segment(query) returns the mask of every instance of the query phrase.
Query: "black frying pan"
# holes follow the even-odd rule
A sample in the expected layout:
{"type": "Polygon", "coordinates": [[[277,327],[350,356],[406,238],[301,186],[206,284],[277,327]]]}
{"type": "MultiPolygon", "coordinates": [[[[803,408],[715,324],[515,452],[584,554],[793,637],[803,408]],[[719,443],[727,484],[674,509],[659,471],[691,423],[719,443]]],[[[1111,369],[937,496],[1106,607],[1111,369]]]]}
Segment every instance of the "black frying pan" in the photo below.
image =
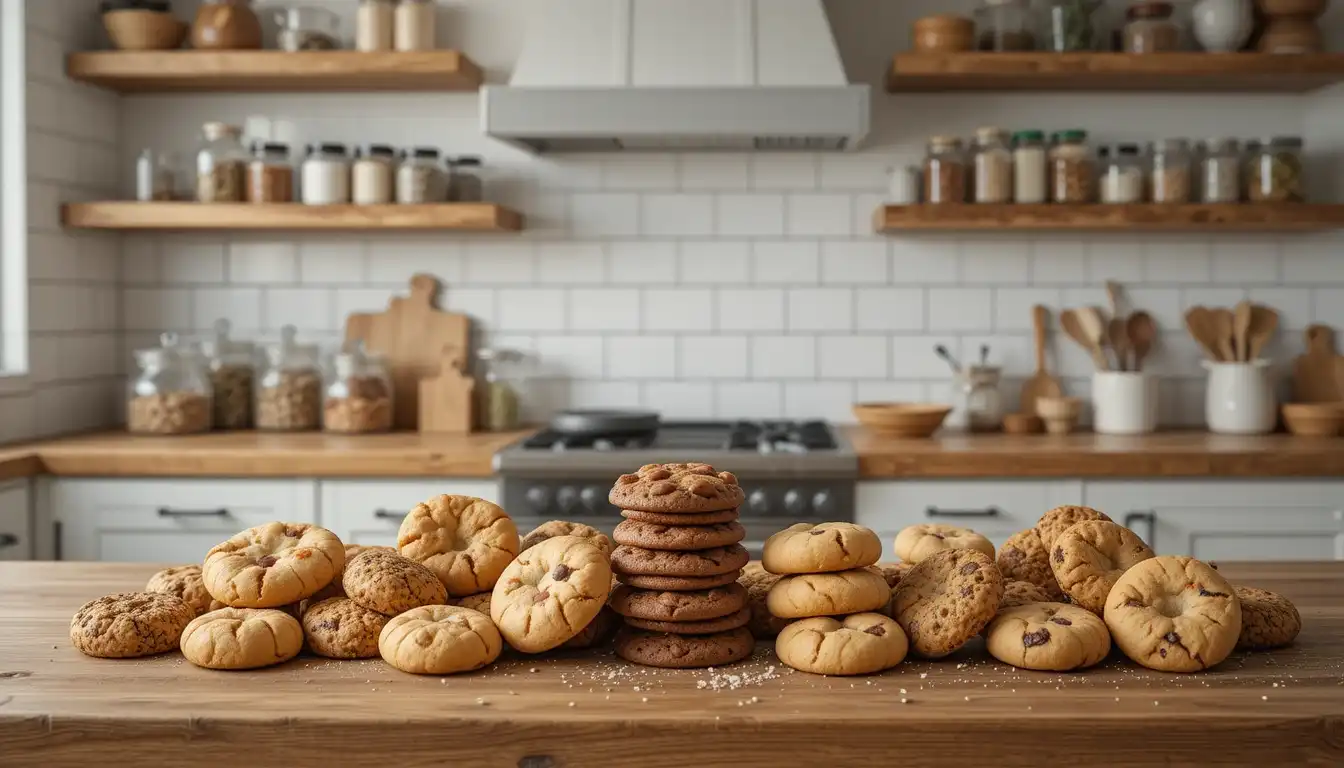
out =
{"type": "Polygon", "coordinates": [[[550,423],[551,429],[566,436],[581,437],[624,436],[646,434],[656,431],[660,424],[659,414],[653,411],[619,410],[575,410],[562,412],[554,416],[550,423]]]}

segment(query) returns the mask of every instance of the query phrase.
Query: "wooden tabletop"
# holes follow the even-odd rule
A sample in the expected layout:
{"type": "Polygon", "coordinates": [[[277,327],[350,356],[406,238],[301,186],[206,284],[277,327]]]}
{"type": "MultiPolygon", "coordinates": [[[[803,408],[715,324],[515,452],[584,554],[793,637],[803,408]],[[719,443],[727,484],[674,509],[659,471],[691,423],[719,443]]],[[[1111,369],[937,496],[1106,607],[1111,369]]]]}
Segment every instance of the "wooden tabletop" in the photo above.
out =
{"type": "Polygon", "coordinates": [[[240,754],[256,765],[324,766],[333,764],[550,766],[625,765],[653,768],[694,765],[791,766],[879,765],[898,757],[900,765],[1136,765],[1153,764],[1340,765],[1344,751],[1344,563],[1221,565],[1230,580],[1280,591],[1297,601],[1306,625],[1295,646],[1264,654],[1236,654],[1212,671],[1195,675],[1156,674],[1115,656],[1097,668],[1073,675],[1016,670],[989,659],[979,640],[942,662],[907,661],[882,675],[854,678],[823,677],[789,671],[761,644],[752,660],[715,670],[667,671],[634,666],[597,651],[538,657],[508,657],[478,673],[441,678],[404,675],[378,660],[337,662],[304,656],[279,667],[247,673],[197,669],[175,654],[140,660],[96,660],[79,655],[68,642],[68,619],[82,602],[108,592],[138,588],[155,566],[120,564],[33,563],[0,565],[0,763],[7,767],[103,764],[164,766],[235,765],[240,754]]]}

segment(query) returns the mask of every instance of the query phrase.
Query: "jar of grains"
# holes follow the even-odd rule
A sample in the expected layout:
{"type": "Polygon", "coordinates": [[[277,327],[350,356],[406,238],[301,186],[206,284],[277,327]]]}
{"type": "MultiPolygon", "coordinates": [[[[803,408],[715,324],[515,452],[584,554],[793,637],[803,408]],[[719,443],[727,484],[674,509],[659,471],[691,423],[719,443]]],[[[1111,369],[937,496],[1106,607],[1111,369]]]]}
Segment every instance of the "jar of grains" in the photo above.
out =
{"type": "Polygon", "coordinates": [[[355,48],[359,51],[369,52],[394,50],[394,0],[360,0],[356,20],[355,48]]]}
{"type": "Polygon", "coordinates": [[[479,420],[482,430],[496,432],[518,429],[520,408],[517,384],[522,372],[521,366],[525,359],[522,353],[512,349],[487,348],[477,351],[477,358],[483,371],[483,385],[480,389],[479,402],[479,420]]]}
{"type": "Polygon", "coordinates": [[[394,149],[387,145],[376,144],[357,149],[352,169],[352,200],[356,205],[388,204],[394,202],[396,154],[394,149]]]}
{"type": "Polygon", "coordinates": [[[1144,201],[1145,187],[1145,170],[1138,145],[1134,144],[1120,144],[1109,148],[1104,156],[1099,183],[1099,197],[1101,202],[1107,204],[1119,204],[1138,203],[1144,201]]]}
{"type": "Polygon", "coordinates": [[[975,203],[1008,203],[1013,199],[1013,155],[1009,147],[1007,133],[998,128],[986,127],[977,130],[973,164],[974,193],[973,198],[975,203]]]}
{"type": "Polygon", "coordinates": [[[1051,201],[1057,203],[1074,204],[1087,203],[1093,201],[1095,182],[1095,162],[1087,143],[1087,132],[1080,130],[1067,130],[1055,133],[1049,156],[1051,184],[1051,201]]]}
{"type": "Polygon", "coordinates": [[[1122,30],[1123,52],[1145,54],[1171,52],[1179,50],[1181,42],[1182,32],[1179,22],[1174,18],[1175,8],[1172,2],[1133,2],[1126,12],[1126,23],[1122,30]]]}
{"type": "Polygon", "coordinates": [[[958,204],[967,202],[966,183],[967,169],[960,139],[952,136],[933,136],[929,140],[923,171],[923,199],[926,204],[958,204]]]}
{"type": "Polygon", "coordinates": [[[395,10],[394,31],[394,46],[396,51],[422,51],[434,49],[436,37],[435,24],[436,9],[434,0],[400,0],[395,10]]]}
{"type": "Polygon", "coordinates": [[[316,430],[320,427],[322,412],[322,379],[317,345],[302,345],[295,342],[296,330],[292,325],[282,328],[280,341],[264,349],[265,364],[257,380],[255,421],[258,430],[301,431],[316,430]]]}
{"type": "Polygon", "coordinates": [[[982,0],[981,6],[975,10],[978,41],[977,46],[979,50],[1000,52],[1017,51],[1030,51],[1035,49],[1035,32],[1038,26],[1035,22],[1032,9],[1027,0],[982,0]]]}
{"type": "Polygon", "coordinates": [[[343,433],[366,433],[390,431],[393,423],[392,382],[385,361],[381,356],[365,353],[361,343],[357,343],[347,351],[343,351],[333,356],[330,376],[326,383],[323,405],[323,426],[325,431],[343,433]]]}
{"type": "Polygon", "coordinates": [[[1235,203],[1241,200],[1241,160],[1239,144],[1235,139],[1214,138],[1207,141],[1205,150],[1199,162],[1199,175],[1202,192],[1201,199],[1206,203],[1235,203]]]}
{"type": "Polygon", "coordinates": [[[203,342],[202,348],[207,360],[207,367],[213,395],[213,425],[216,430],[240,430],[251,429],[253,425],[253,399],[256,364],[254,343],[229,339],[231,326],[228,320],[220,319],[214,324],[215,336],[203,342]]]}
{"type": "Polygon", "coordinates": [[[259,143],[253,145],[253,155],[247,168],[246,200],[252,203],[291,203],[294,198],[294,171],[289,159],[289,146],[283,143],[259,143]]]}
{"type": "Polygon", "coordinates": [[[1168,139],[1153,143],[1151,153],[1151,170],[1149,182],[1150,200],[1155,203],[1174,204],[1187,203],[1191,201],[1192,175],[1191,150],[1189,142],[1184,139],[1168,139]]]}
{"type": "Polygon", "coordinates": [[[1046,202],[1048,196],[1047,175],[1047,151],[1043,132],[1038,130],[1016,132],[1013,137],[1014,189],[1013,201],[1017,203],[1030,204],[1046,202]]]}
{"type": "Polygon", "coordinates": [[[449,172],[447,199],[454,202],[481,202],[485,199],[484,190],[484,182],[482,177],[483,163],[481,158],[473,156],[464,156],[446,161],[449,172]]]}
{"type": "Polygon", "coordinates": [[[1302,154],[1304,143],[1300,137],[1275,137],[1264,140],[1249,159],[1246,183],[1247,199],[1252,202],[1301,202],[1305,199],[1304,194],[1302,154]]]}
{"type": "Polygon", "coordinates": [[[205,123],[202,129],[203,140],[196,154],[196,200],[203,203],[230,203],[243,202],[245,198],[245,171],[248,155],[241,141],[242,128],[218,122],[205,123]]]}
{"type": "Polygon", "coordinates": [[[308,154],[302,165],[302,202],[307,205],[330,205],[347,204],[351,202],[351,169],[345,144],[325,143],[317,145],[309,145],[308,154]]]}
{"type": "Polygon", "coordinates": [[[133,433],[167,435],[194,434],[208,431],[211,426],[211,391],[209,382],[195,362],[187,355],[175,334],[167,333],[161,336],[161,347],[136,351],[135,355],[139,372],[130,382],[128,396],[128,430],[133,433]]]}
{"type": "Polygon", "coordinates": [[[448,197],[444,180],[445,173],[440,166],[438,150],[430,148],[416,148],[403,151],[402,161],[397,170],[396,179],[396,202],[402,204],[422,204],[441,201],[448,197]]]}

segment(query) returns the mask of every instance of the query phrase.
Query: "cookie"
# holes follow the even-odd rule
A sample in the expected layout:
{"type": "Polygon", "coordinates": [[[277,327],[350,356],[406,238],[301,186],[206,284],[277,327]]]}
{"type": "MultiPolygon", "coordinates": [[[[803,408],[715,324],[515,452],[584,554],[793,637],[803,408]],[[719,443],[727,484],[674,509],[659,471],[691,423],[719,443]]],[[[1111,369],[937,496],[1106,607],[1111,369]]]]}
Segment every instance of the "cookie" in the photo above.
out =
{"type": "Polygon", "coordinates": [[[734,521],[739,518],[738,510],[735,508],[711,512],[667,514],[634,510],[621,510],[621,515],[627,519],[642,522],[665,525],[707,525],[734,521]]]}
{"type": "Polygon", "coordinates": [[[663,592],[636,589],[621,584],[612,593],[609,603],[613,610],[623,616],[658,621],[699,621],[718,618],[734,613],[746,606],[747,590],[736,582],[727,586],[701,591],[663,592]]]}
{"type": "Polygon", "coordinates": [[[774,534],[767,539],[763,548],[762,566],[768,571],[778,574],[800,574],[844,571],[872,565],[880,559],[882,551],[881,541],[871,529],[850,523],[822,523],[818,524],[798,523],[774,534]]]}
{"type": "Polygon", "coordinates": [[[377,550],[365,550],[347,562],[342,579],[345,594],[357,604],[372,611],[391,616],[425,605],[443,605],[447,598],[446,589],[435,573],[424,565],[392,552],[377,550]]]}
{"type": "Polygon", "coordinates": [[[917,564],[895,589],[892,598],[892,609],[896,620],[905,631],[915,653],[928,658],[939,658],[954,652],[982,630],[995,615],[1003,596],[1003,580],[991,558],[984,553],[973,549],[953,549],[937,552],[917,564]]]}
{"type": "Polygon", "coordinates": [[[617,633],[614,643],[615,654],[629,662],[663,668],[698,668],[722,666],[749,657],[754,649],[754,639],[745,627],[708,635],[684,635],[651,632],[626,626],[617,633]]]}
{"type": "Polygon", "coordinates": [[[564,649],[585,649],[601,647],[611,638],[622,623],[622,618],[608,607],[604,606],[595,618],[581,631],[560,647],[564,649]]]}
{"type": "Polygon", "coordinates": [[[1055,539],[1072,525],[1088,520],[1099,520],[1112,521],[1109,517],[1100,511],[1084,506],[1061,506],[1047,511],[1036,524],[1035,529],[1042,544],[1047,552],[1051,551],[1055,539]]]}
{"type": "Polygon", "coordinates": [[[618,508],[664,514],[712,512],[738,508],[746,498],[735,476],[729,472],[720,472],[708,464],[679,464],[650,464],[642,467],[634,474],[621,474],[609,494],[609,502],[618,508]]]}
{"type": "Polygon", "coordinates": [[[652,550],[621,545],[614,550],[611,559],[611,567],[616,574],[636,574],[666,576],[699,577],[719,575],[737,571],[749,561],[749,554],[739,543],[727,546],[692,552],[675,552],[652,550]]]}
{"type": "Polygon", "coordinates": [[[503,643],[502,637],[489,617],[476,611],[455,606],[433,605],[413,609],[390,619],[380,634],[378,644],[381,657],[393,667],[409,673],[442,675],[479,669],[494,661],[502,651],[503,643]]]}
{"type": "Polygon", "coordinates": [[[527,653],[540,653],[561,645],[582,631],[597,615],[606,603],[611,590],[612,574],[607,557],[591,539],[574,536],[559,536],[547,540],[523,552],[506,569],[495,586],[490,602],[490,617],[511,647],[527,653]]]}
{"type": "Polygon", "coordinates": [[[213,598],[205,588],[200,565],[186,565],[178,567],[171,567],[160,571],[151,576],[146,585],[144,591],[173,595],[182,600],[192,607],[197,615],[226,606],[213,598]]]}
{"type": "Polygon", "coordinates": [[[1135,534],[1129,529],[1109,521],[1089,520],[1075,524],[1056,537],[1051,550],[1050,563],[1058,585],[1070,598],[1070,602],[1100,616],[1104,612],[1107,596],[1115,583],[1126,570],[1140,562],[1154,557],[1154,552],[1135,534]]]}
{"type": "MultiPolygon", "coordinates": [[[[342,583],[343,569],[342,573],[337,575],[330,583],[311,596],[302,601],[301,610],[306,611],[308,607],[316,604],[321,601],[335,597],[347,597],[342,583]]],[[[373,550],[396,553],[395,547],[375,545],[344,544],[347,564],[354,556],[364,551],[373,550]]]]}
{"type": "Polygon", "coordinates": [[[1035,527],[1019,532],[1008,538],[999,548],[996,563],[1005,581],[1018,581],[1032,583],[1045,592],[1052,601],[1059,602],[1064,594],[1057,582],[1049,560],[1049,554],[1042,543],[1035,527]]]}
{"type": "Polygon", "coordinates": [[[741,570],[711,576],[697,577],[663,576],[643,574],[619,574],[617,578],[619,582],[633,587],[658,591],[691,591],[709,589],[733,583],[738,580],[741,570]]]}
{"type": "Polygon", "coordinates": [[[1295,605],[1282,595],[1266,590],[1241,586],[1233,586],[1234,593],[1239,601],[1241,612],[1241,628],[1236,648],[1262,650],[1290,645],[1301,630],[1301,617],[1295,605]]]}
{"type": "Polygon", "coordinates": [[[553,520],[542,524],[523,536],[520,542],[520,552],[525,551],[548,539],[560,536],[574,536],[589,539],[605,556],[609,557],[614,547],[612,539],[600,531],[590,526],[583,524],[557,520],[553,520]]]}
{"type": "Polygon", "coordinates": [[[302,625],[308,648],[318,655],[330,658],[343,659],[373,658],[379,656],[378,641],[380,632],[389,620],[389,616],[369,609],[348,598],[332,598],[311,605],[302,618],[302,625]]]}
{"type": "Polygon", "coordinates": [[[994,545],[985,537],[968,528],[936,523],[924,523],[906,527],[898,533],[894,541],[893,551],[901,560],[915,565],[936,552],[955,549],[970,549],[984,553],[992,559],[995,554],[994,545]]]}
{"type": "Polygon", "coordinates": [[[1106,600],[1104,619],[1116,646],[1135,662],[1158,671],[1193,672],[1215,666],[1231,653],[1239,638],[1242,619],[1240,603],[1230,584],[1210,566],[1193,558],[1164,556],[1144,560],[1126,571],[1115,584],[1106,600]]]}
{"type": "Polygon", "coordinates": [[[748,597],[748,606],[751,611],[751,620],[748,627],[756,639],[774,639],[782,629],[790,624],[792,620],[777,617],[770,613],[767,603],[768,592],[783,577],[766,572],[759,561],[751,561],[742,571],[737,582],[747,589],[748,597]]]}
{"type": "Polygon", "coordinates": [[[873,566],[883,577],[890,588],[894,589],[905,575],[914,567],[912,563],[896,562],[894,563],[878,563],[873,566]]]}
{"type": "Polygon", "coordinates": [[[613,538],[618,544],[647,549],[674,551],[694,551],[728,546],[742,541],[746,534],[745,530],[737,521],[707,525],[694,526],[680,525],[674,526],[625,520],[614,529],[613,538]]]}
{"type": "Polygon", "coordinates": [[[879,610],[886,606],[891,597],[891,591],[883,577],[876,570],[864,568],[831,573],[790,575],[783,577],[770,588],[766,601],[767,607],[772,615],[786,619],[841,615],[879,610]]]}
{"type": "Polygon", "coordinates": [[[1004,582],[1003,595],[1000,602],[1000,611],[1007,608],[1041,602],[1043,603],[1054,602],[1053,598],[1037,585],[1029,582],[1013,580],[1004,582]]]}
{"type": "Polygon", "coordinates": [[[409,512],[398,531],[398,553],[425,565],[437,575],[451,596],[465,596],[493,589],[498,577],[519,552],[519,539],[514,523],[500,507],[486,500],[468,496],[440,495],[418,505],[409,512]]]}
{"type": "Polygon", "coordinates": [[[490,611],[491,599],[493,592],[484,592],[464,597],[457,601],[456,605],[473,610],[489,615],[490,611]]]}
{"type": "Polygon", "coordinates": [[[1109,652],[1111,644],[1110,634],[1104,622],[1093,613],[1080,607],[1052,602],[1043,602],[1006,608],[989,625],[986,635],[987,650],[995,659],[1019,668],[1044,671],[1069,671],[1090,667],[1102,661],[1109,652]]]}
{"type": "Polygon", "coordinates": [[[72,645],[83,654],[100,658],[134,658],[166,652],[176,647],[183,631],[196,616],[196,610],[181,598],[159,592],[134,592],[111,594],[86,603],[78,609],[72,618],[69,631],[72,645]]]}
{"type": "Polygon", "coordinates": [[[852,675],[871,674],[896,666],[904,659],[908,650],[908,641],[900,627],[889,617],[876,613],[859,613],[838,619],[827,617],[808,618],[790,624],[781,631],[775,643],[776,654],[784,664],[800,671],[825,675],[852,675]]]}
{"type": "Polygon", "coordinates": [[[655,632],[690,635],[711,634],[728,631],[746,626],[750,622],[751,612],[748,606],[726,616],[698,621],[663,621],[626,617],[623,623],[636,628],[655,632]]]}
{"type": "Polygon", "coordinates": [[[345,561],[345,548],[333,532],[318,526],[300,523],[272,522],[245,530],[207,552],[202,571],[205,587],[214,598],[231,607],[272,608],[300,601],[315,594],[341,572],[345,561]]]}
{"type": "Polygon", "coordinates": [[[180,647],[185,659],[198,666],[220,670],[240,670],[260,668],[281,663],[295,657],[303,647],[304,633],[299,621],[289,614],[281,610],[224,608],[203,615],[193,620],[182,633],[180,647]]]}

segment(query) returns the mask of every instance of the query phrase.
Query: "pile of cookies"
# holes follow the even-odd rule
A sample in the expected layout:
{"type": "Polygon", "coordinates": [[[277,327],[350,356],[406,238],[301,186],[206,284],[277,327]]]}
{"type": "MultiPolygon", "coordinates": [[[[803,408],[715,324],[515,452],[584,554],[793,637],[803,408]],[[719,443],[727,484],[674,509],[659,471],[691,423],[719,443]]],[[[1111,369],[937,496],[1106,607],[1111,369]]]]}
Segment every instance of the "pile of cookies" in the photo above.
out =
{"type": "Polygon", "coordinates": [[[749,556],[740,543],[746,532],[736,519],[745,495],[734,476],[705,464],[663,464],[642,466],[636,473],[620,476],[608,497],[625,518],[612,533],[617,545],[610,562],[619,584],[611,595],[610,605],[626,623],[615,638],[615,652],[626,660],[655,667],[686,668],[717,666],[748,658],[754,647],[746,589],[736,581],[749,556]]]}

